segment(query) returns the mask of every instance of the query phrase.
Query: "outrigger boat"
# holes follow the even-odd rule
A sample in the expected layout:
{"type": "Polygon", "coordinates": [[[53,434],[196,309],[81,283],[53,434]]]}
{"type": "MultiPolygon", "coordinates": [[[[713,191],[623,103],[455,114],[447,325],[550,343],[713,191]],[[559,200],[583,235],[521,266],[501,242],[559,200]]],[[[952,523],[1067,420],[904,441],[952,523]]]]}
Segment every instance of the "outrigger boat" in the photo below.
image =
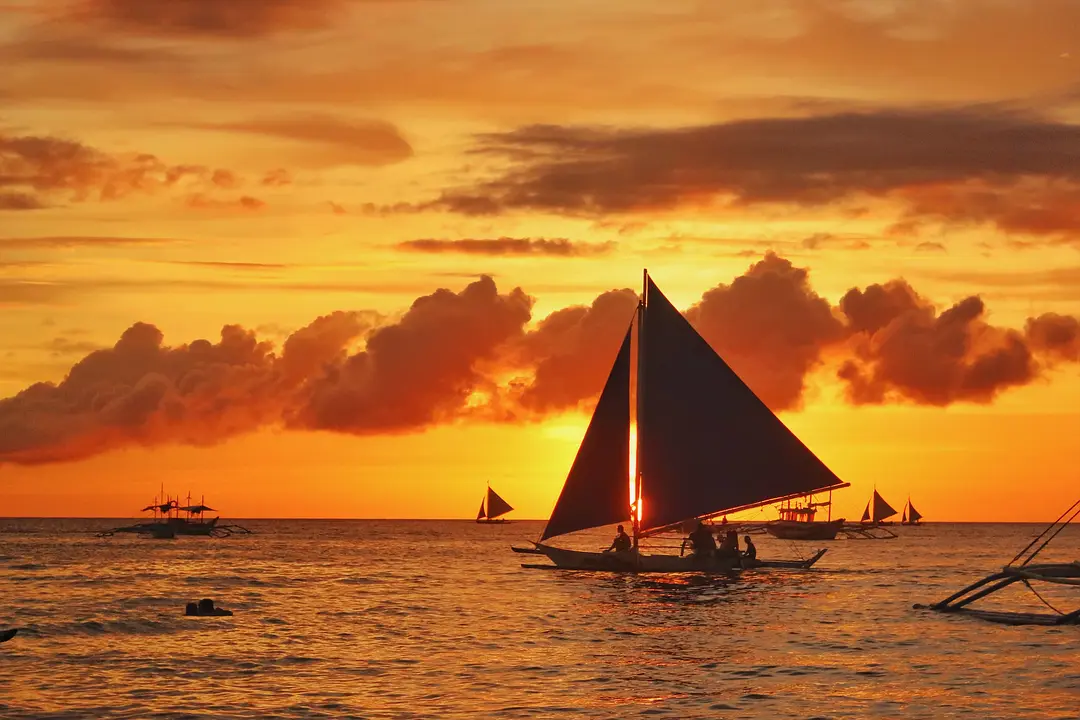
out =
{"type": "Polygon", "coordinates": [[[829,500],[822,502],[813,502],[811,498],[804,504],[791,504],[791,500],[785,501],[779,508],[779,519],[768,523],[765,528],[774,537],[790,540],[834,540],[845,524],[844,518],[833,520],[831,516],[831,491],[829,500]],[[829,507],[829,518],[824,521],[814,520],[819,507],[829,507]]]}
{"type": "Polygon", "coordinates": [[[513,510],[513,507],[497,494],[489,485],[487,489],[486,497],[482,499],[478,514],[475,521],[480,524],[505,524],[511,522],[501,516],[513,510]]]}
{"type": "Polygon", "coordinates": [[[1080,606],[1072,610],[1061,610],[1045,598],[1032,585],[1033,581],[1080,588],[1080,561],[1035,564],[1031,562],[1067,525],[1080,515],[1080,499],[1014,557],[1001,571],[988,576],[941,601],[927,606],[916,604],[914,609],[928,609],[945,613],[962,613],[988,621],[1012,625],[1042,625],[1047,626],[1080,625],[1080,606]],[[1016,583],[1021,583],[1029,589],[1041,603],[1050,609],[1053,613],[988,610],[967,607],[972,603],[1016,583]]]}
{"type": "Polygon", "coordinates": [[[178,500],[165,496],[162,489],[162,494],[151,504],[143,508],[143,512],[152,512],[154,517],[151,521],[120,527],[97,533],[96,537],[109,537],[117,533],[131,533],[149,536],[156,539],[172,539],[179,535],[223,537],[234,534],[251,534],[250,530],[238,525],[219,525],[219,516],[206,521],[205,513],[214,509],[206,505],[204,498],[197,504],[192,505],[190,492],[187,497],[187,505],[180,506],[178,500]],[[186,518],[180,515],[186,512],[186,518]]]}
{"type": "Polygon", "coordinates": [[[923,516],[916,510],[911,502],[910,497],[909,496],[902,514],[901,525],[919,525],[923,516]]]}
{"type": "MultiPolygon", "coordinates": [[[[645,271],[642,296],[635,316],[630,322],[565,483],[539,541],[514,551],[546,556],[554,565],[523,564],[529,568],[646,572],[727,571],[745,565],[740,557],[704,557],[645,553],[641,541],[716,517],[848,486],[811,452],[733,371],[659,290],[645,271]],[[569,533],[628,521],[632,526],[632,549],[624,551],[595,552],[558,548],[546,541],[569,533]],[[631,391],[636,395],[636,440],[631,453],[631,391]],[[636,335],[636,376],[631,383],[631,345],[636,335]]],[[[745,563],[753,567],[810,568],[826,551],[822,550],[807,560],[759,560],[745,563]]]]}

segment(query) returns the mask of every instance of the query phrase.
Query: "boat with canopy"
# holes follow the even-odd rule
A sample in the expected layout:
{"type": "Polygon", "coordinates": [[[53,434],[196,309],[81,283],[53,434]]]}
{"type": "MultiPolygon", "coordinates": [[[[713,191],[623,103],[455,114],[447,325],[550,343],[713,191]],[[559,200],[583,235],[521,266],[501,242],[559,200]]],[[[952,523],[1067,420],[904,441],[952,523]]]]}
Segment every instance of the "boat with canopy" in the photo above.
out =
{"type": "Polygon", "coordinates": [[[181,506],[178,499],[166,496],[162,488],[161,494],[150,504],[142,508],[142,512],[152,512],[152,520],[97,533],[96,537],[110,537],[118,533],[130,533],[152,537],[156,539],[172,539],[179,535],[186,536],[199,536],[222,537],[234,534],[251,534],[250,530],[239,525],[219,525],[219,518],[205,519],[205,512],[216,512],[213,508],[206,505],[203,497],[198,504],[192,504],[189,492],[186,505],[181,506]]]}
{"type": "Polygon", "coordinates": [[[511,521],[501,517],[501,516],[513,510],[513,507],[496,493],[489,485],[485,497],[481,502],[478,514],[476,518],[476,522],[482,524],[505,524],[511,521]]]}
{"type": "MultiPolygon", "coordinates": [[[[726,570],[742,565],[739,558],[681,556],[644,553],[640,543],[661,534],[690,529],[711,518],[849,486],[808,449],[739,377],[660,291],[646,271],[642,296],[617,353],[583,439],[546,526],[533,548],[513,548],[518,552],[546,555],[555,565],[524,565],[530,567],[651,572],[726,570]],[[593,552],[565,549],[548,544],[553,537],[627,521],[632,527],[632,549],[625,551],[593,552]],[[636,338],[636,374],[632,377],[632,346],[636,338]],[[636,437],[631,449],[631,420],[636,422],[636,437]]],[[[754,566],[809,567],[826,552],[822,550],[806,561],[757,561],[754,566]]]]}
{"type": "Polygon", "coordinates": [[[1075,589],[1080,596],[1080,561],[1040,563],[1031,562],[1080,514],[1080,498],[1075,503],[1013,558],[1001,571],[987,576],[943,600],[928,606],[916,604],[914,609],[927,609],[945,613],[964,614],[997,623],[1012,625],[1040,625],[1047,626],[1080,625],[1080,597],[1074,598],[1077,605],[1061,610],[1059,600],[1055,598],[1048,599],[1034,587],[1032,583],[1042,583],[1075,589]],[[970,604],[1016,584],[1020,583],[1033,593],[1034,597],[1052,612],[1037,612],[972,608],[970,604]]]}

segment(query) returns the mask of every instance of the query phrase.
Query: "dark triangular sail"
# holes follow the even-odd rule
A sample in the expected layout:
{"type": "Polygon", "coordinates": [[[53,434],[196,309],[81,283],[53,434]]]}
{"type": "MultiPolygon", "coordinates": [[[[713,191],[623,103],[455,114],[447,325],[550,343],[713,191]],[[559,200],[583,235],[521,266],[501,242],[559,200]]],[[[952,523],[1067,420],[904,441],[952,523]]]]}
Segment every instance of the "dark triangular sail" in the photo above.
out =
{"type": "Polygon", "coordinates": [[[476,520],[485,519],[485,511],[484,500],[482,499],[476,520]]]}
{"type": "Polygon", "coordinates": [[[488,486],[487,495],[487,514],[489,518],[495,518],[500,516],[513,510],[513,508],[502,498],[488,486]]]}
{"type": "Polygon", "coordinates": [[[907,523],[908,522],[907,517],[907,506],[905,506],[902,516],[901,522],[903,523],[907,523]]]}
{"type": "Polygon", "coordinates": [[[638,420],[642,493],[642,531],[667,527],[690,518],[764,504],[779,499],[845,486],[740,379],[659,290],[647,279],[639,387],[642,398],[638,420]]]}
{"type": "Polygon", "coordinates": [[[873,497],[873,513],[872,518],[873,522],[880,522],[888,518],[896,515],[897,511],[886,502],[875,489],[873,497]]]}
{"type": "Polygon", "coordinates": [[[610,524],[629,519],[629,484],[630,390],[631,330],[629,327],[562,490],[540,540],[576,531],[610,524]]]}
{"type": "Polygon", "coordinates": [[[908,521],[912,523],[918,522],[922,517],[920,513],[916,510],[909,500],[908,505],[909,510],[908,521]]]}
{"type": "Polygon", "coordinates": [[[865,508],[860,520],[862,522],[866,522],[870,520],[870,504],[869,501],[865,508]]]}

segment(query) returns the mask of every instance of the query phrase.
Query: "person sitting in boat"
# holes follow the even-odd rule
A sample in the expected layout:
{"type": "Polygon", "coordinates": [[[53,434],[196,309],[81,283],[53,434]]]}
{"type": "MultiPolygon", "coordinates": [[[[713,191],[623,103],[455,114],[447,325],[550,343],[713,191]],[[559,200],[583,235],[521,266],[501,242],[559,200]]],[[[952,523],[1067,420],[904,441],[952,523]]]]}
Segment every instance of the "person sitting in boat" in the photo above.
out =
{"type": "Polygon", "coordinates": [[[744,566],[752,565],[756,563],[756,547],[753,543],[750,536],[746,535],[744,539],[746,545],[746,549],[742,556],[744,566]]]}
{"type": "Polygon", "coordinates": [[[698,521],[697,527],[684,539],[680,555],[685,551],[686,545],[689,542],[692,548],[692,556],[699,558],[712,558],[716,552],[716,545],[711,531],[702,521],[698,521]]]}
{"type": "Polygon", "coordinates": [[[717,556],[721,558],[732,559],[736,559],[740,557],[738,545],[738,539],[736,531],[732,530],[728,530],[717,551],[717,556]]]}
{"type": "Polygon", "coordinates": [[[631,550],[632,546],[632,542],[629,536],[625,533],[623,525],[618,525],[617,530],[617,534],[611,546],[603,552],[617,551],[615,552],[622,552],[631,550]]]}
{"type": "Polygon", "coordinates": [[[215,607],[212,599],[204,598],[197,603],[191,602],[187,603],[185,613],[188,616],[232,616],[234,612],[224,609],[215,607]]]}

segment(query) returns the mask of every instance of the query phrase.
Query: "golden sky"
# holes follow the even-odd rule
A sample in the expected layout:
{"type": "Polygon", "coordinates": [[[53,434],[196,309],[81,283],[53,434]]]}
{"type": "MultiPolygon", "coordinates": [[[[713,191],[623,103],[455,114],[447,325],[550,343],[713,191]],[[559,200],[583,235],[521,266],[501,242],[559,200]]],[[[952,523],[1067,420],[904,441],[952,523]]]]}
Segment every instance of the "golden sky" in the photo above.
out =
{"type": "Polygon", "coordinates": [[[128,516],[165,488],[201,497],[230,517],[472,517],[488,481],[525,517],[548,517],[634,306],[642,266],[747,383],[851,488],[836,494],[836,514],[857,517],[874,487],[899,509],[909,494],[928,520],[1050,520],[1076,497],[1080,480],[1080,4],[1070,0],[758,0],[753,3],[696,1],[375,0],[0,0],[0,398],[0,515],[128,516]]]}

